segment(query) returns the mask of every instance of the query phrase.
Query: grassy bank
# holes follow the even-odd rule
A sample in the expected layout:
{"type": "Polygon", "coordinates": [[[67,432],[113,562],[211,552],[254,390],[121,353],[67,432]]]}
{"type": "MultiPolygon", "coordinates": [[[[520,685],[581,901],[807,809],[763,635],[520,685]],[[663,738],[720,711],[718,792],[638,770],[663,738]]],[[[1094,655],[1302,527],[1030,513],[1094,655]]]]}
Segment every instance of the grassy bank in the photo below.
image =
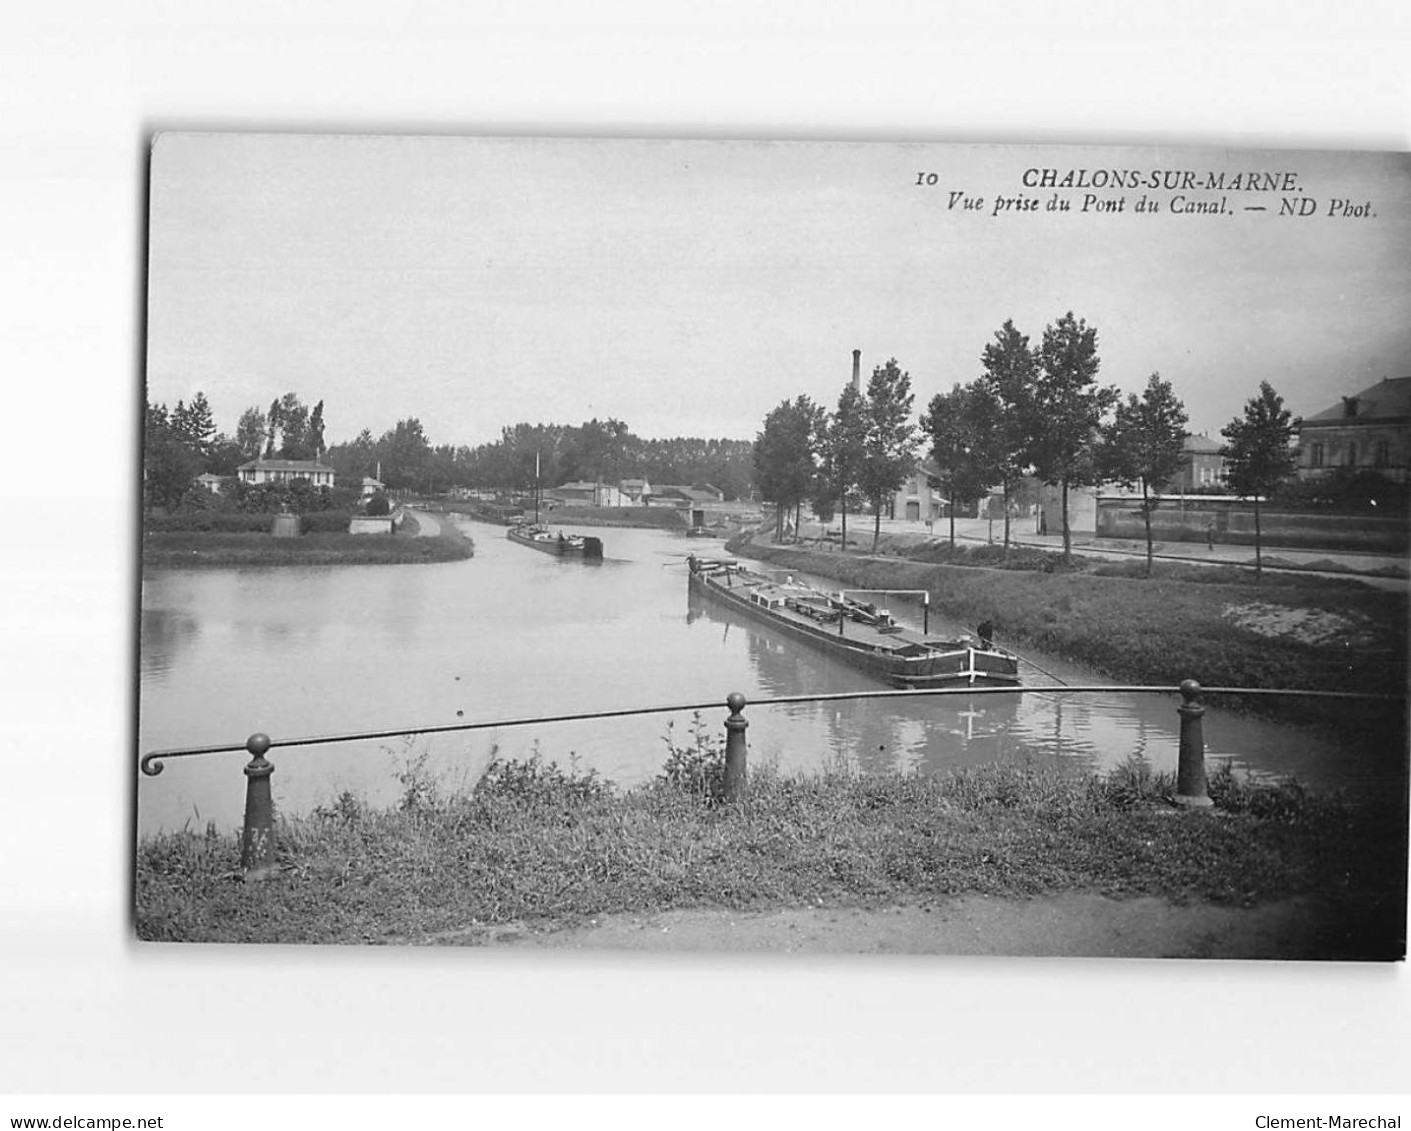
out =
{"type": "Polygon", "coordinates": [[[181,568],[309,565],[405,564],[461,560],[473,556],[473,543],[450,522],[442,523],[438,536],[417,537],[415,519],[409,516],[397,535],[352,535],[345,533],[312,533],[293,538],[274,538],[268,533],[144,532],[142,546],[143,568],[181,568]]]}
{"type": "MultiPolygon", "coordinates": [[[[1245,570],[1161,565],[1150,579],[1128,563],[1088,562],[1085,569],[1064,571],[1048,553],[1015,554],[1008,569],[975,567],[994,565],[989,556],[971,554],[966,565],[798,549],[736,539],[728,548],[776,564],[837,579],[849,587],[928,589],[934,613],[968,626],[992,620],[1000,644],[1056,655],[1124,682],[1174,685],[1188,676],[1207,686],[1238,686],[1406,694],[1406,596],[1339,580],[1268,576],[1258,585],[1245,570]]],[[[1387,710],[1291,700],[1248,701],[1245,707],[1370,727],[1372,734],[1400,728],[1402,708],[1387,710]]]]}
{"type": "Polygon", "coordinates": [[[411,771],[400,806],[371,812],[348,794],[306,818],[280,822],[281,878],[266,884],[237,883],[239,848],[235,835],[184,833],[146,837],[139,846],[136,870],[136,933],[148,940],[323,942],[426,942],[447,931],[473,943],[479,931],[514,921],[544,930],[608,913],[697,908],[926,905],[966,892],[1011,897],[1076,890],[1247,905],[1298,895],[1315,895],[1328,912],[1321,957],[1396,958],[1404,948],[1405,821],[1395,805],[1375,812],[1308,795],[1296,786],[1250,787],[1223,773],[1212,778],[1213,811],[1179,812],[1164,802],[1173,784],[1132,767],[1104,778],[1083,778],[999,765],[937,777],[833,773],[807,779],[755,773],[744,799],[732,805],[712,804],[689,756],[656,782],[627,792],[535,762],[495,764],[473,793],[447,794],[411,771]]]}

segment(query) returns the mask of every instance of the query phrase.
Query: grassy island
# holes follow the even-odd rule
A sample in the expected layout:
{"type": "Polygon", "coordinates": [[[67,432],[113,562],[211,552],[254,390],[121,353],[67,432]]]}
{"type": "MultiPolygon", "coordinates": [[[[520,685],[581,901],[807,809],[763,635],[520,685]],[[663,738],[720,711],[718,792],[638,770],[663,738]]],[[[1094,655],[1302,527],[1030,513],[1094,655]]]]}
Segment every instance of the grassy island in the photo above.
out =
{"type": "Polygon", "coordinates": [[[196,568],[215,567],[406,564],[462,560],[473,556],[473,542],[451,522],[443,522],[435,536],[420,535],[415,517],[409,515],[396,535],[353,535],[346,532],[347,516],[341,517],[342,530],[314,529],[292,538],[274,538],[269,532],[269,520],[260,523],[260,529],[241,531],[201,530],[144,530],[142,541],[143,568],[196,568]]]}

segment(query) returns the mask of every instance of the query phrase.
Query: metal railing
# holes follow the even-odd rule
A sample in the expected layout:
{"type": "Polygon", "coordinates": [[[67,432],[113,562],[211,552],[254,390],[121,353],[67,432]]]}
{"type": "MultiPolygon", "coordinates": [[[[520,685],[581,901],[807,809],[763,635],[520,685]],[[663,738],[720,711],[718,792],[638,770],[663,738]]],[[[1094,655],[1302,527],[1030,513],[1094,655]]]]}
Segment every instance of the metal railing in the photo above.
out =
{"type": "MultiPolygon", "coordinates": [[[[240,743],[164,749],[145,753],[138,762],[141,773],[152,778],[162,773],[168,760],[248,751],[251,758],[244,768],[247,783],[241,864],[246,880],[260,880],[276,875],[274,813],[269,779],[275,768],[265,756],[272,749],[316,746],[419,735],[432,735],[604,719],[702,711],[721,706],[719,699],[713,701],[476,722],[404,727],[276,739],[258,731],[240,743]]],[[[896,690],[872,690],[780,696],[753,701],[754,707],[875,699],[911,699],[949,696],[1109,694],[1179,694],[1179,748],[1175,803],[1191,810],[1211,807],[1204,764],[1203,717],[1206,709],[1200,701],[1202,694],[1293,697],[1393,703],[1406,701],[1402,696],[1354,692],[1226,687],[1202,688],[1198,682],[1189,678],[1178,685],[1092,685],[960,687],[896,690]]],[[[744,791],[747,773],[745,695],[733,691],[724,701],[727,711],[723,801],[732,802],[744,791]]]]}

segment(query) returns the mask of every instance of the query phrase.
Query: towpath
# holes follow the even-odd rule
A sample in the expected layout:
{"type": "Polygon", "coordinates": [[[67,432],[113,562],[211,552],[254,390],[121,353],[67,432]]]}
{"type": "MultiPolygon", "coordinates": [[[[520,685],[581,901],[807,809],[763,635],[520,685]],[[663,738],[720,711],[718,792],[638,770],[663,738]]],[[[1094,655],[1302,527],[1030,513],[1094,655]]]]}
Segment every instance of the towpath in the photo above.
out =
{"type": "Polygon", "coordinates": [[[454,945],[510,945],[539,949],[848,954],[934,954],[980,956],[1271,959],[1315,959],[1335,955],[1338,909],[1313,897],[1299,897],[1249,908],[1202,903],[1178,904],[1153,896],[1115,899],[1091,892],[1069,892],[1031,898],[1000,898],[966,894],[925,904],[884,908],[796,908],[758,912],[706,909],[600,916],[586,923],[547,929],[516,923],[448,932],[426,941],[454,945]]]}
{"type": "Polygon", "coordinates": [[[440,521],[428,512],[419,510],[413,511],[408,509],[404,512],[415,521],[416,529],[416,535],[423,537],[436,537],[440,535],[441,531],[440,521]]]}
{"type": "MultiPolygon", "coordinates": [[[[1299,550],[1267,546],[1263,552],[1265,570],[1295,572],[1306,575],[1353,578],[1375,587],[1403,591],[1407,589],[1408,560],[1404,555],[1367,553],[1352,551],[1299,550]]],[[[1250,568],[1255,564],[1253,546],[1216,543],[1213,547],[1197,542],[1155,542],[1153,546],[1153,556],[1158,560],[1197,565],[1235,565],[1250,568]]],[[[929,531],[924,522],[883,519],[881,526],[883,544],[917,544],[949,541],[950,520],[936,520],[929,531]]],[[[1074,553],[1113,560],[1145,559],[1145,542],[1074,534],[1071,541],[1074,553]]],[[[1003,538],[1003,522],[990,523],[988,519],[956,518],[955,527],[956,541],[965,544],[999,544],[1003,538]]],[[[1011,529],[1010,545],[1061,552],[1063,543],[1061,534],[1038,535],[1023,529],[1023,525],[1033,528],[1031,519],[1025,524],[1016,523],[1011,529]]],[[[872,518],[864,516],[861,520],[849,522],[849,543],[865,553],[872,546],[872,518]]],[[[822,538],[825,532],[821,524],[805,521],[801,534],[806,538],[822,538]]],[[[835,518],[829,527],[836,531],[839,522],[835,518]]]]}

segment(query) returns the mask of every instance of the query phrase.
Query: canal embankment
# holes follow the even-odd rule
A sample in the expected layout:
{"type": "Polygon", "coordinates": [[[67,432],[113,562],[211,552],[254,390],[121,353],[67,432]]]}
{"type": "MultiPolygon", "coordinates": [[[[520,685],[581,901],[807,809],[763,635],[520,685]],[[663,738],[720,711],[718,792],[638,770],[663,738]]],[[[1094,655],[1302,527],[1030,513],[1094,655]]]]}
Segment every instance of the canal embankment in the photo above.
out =
{"type": "MultiPolygon", "coordinates": [[[[1151,577],[1123,563],[1077,560],[1077,567],[1065,567],[1055,554],[1015,549],[1006,564],[999,547],[961,548],[953,558],[948,547],[931,547],[929,555],[942,561],[802,548],[742,535],[726,544],[730,552],[838,581],[848,588],[928,590],[934,612],[967,626],[990,620],[1000,645],[1052,654],[1125,683],[1173,685],[1190,677],[1209,687],[1284,688],[1406,696],[1406,595],[1371,589],[1356,582],[1295,575],[1255,577],[1242,569],[1158,564],[1151,577]]],[[[1256,700],[1247,696],[1241,707],[1323,722],[1350,730],[1365,727],[1385,741],[1387,727],[1403,728],[1404,701],[1391,711],[1349,706],[1336,701],[1256,700]]]]}
{"type": "Polygon", "coordinates": [[[656,781],[628,790],[537,762],[497,763],[472,791],[443,792],[435,781],[410,773],[398,805],[371,811],[346,792],[308,816],[279,822],[277,879],[241,884],[239,836],[185,831],[142,838],[136,864],[136,932],[153,941],[487,944],[531,937],[551,945],[592,945],[596,929],[662,917],[707,936],[747,914],[757,947],[813,949],[799,932],[799,915],[834,912],[846,918],[854,942],[816,929],[818,949],[943,950],[954,924],[974,922],[977,899],[1009,907],[991,953],[1395,960],[1405,952],[1404,810],[1394,803],[1357,809],[1292,785],[1252,786],[1225,772],[1212,775],[1210,810],[1180,810],[1169,803],[1175,783],[1135,764],[1105,776],[1078,777],[1017,766],[987,766],[936,777],[835,772],[805,777],[756,772],[742,798],[721,804],[711,786],[712,750],[679,750],[656,781]],[[1121,925],[1136,913],[1143,921],[1188,923],[1181,931],[1122,935],[1121,925]]]}

